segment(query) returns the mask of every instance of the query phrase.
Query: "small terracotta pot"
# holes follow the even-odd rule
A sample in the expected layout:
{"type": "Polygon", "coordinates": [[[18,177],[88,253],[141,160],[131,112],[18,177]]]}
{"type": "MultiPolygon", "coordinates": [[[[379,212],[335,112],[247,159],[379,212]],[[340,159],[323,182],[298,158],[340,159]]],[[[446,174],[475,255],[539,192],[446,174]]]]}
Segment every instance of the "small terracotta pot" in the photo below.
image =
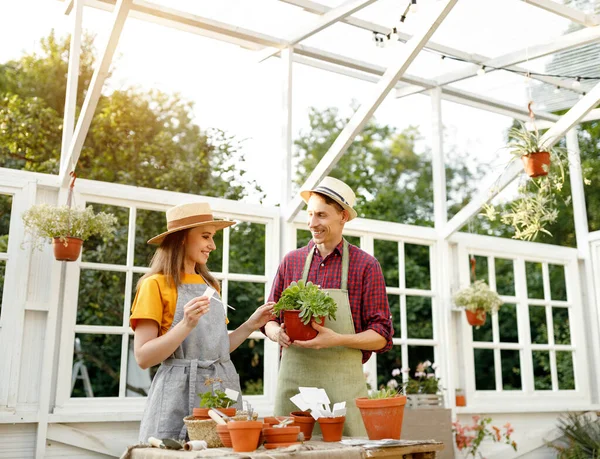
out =
{"type": "Polygon", "coordinates": [[[55,259],[59,261],[76,261],[79,257],[82,248],[83,240],[79,238],[70,237],[66,237],[66,247],[64,242],[56,236],[53,240],[53,247],[55,259]]]}
{"type": "Polygon", "coordinates": [[[457,407],[462,407],[466,406],[466,400],[465,395],[461,395],[457,394],[456,396],[455,394],[455,403],[457,407]]]}
{"type": "Polygon", "coordinates": [[[521,156],[522,161],[524,165],[524,168],[529,177],[547,176],[551,161],[549,152],[535,152],[528,155],[521,156]]]}
{"type": "Polygon", "coordinates": [[[251,452],[257,449],[261,432],[264,425],[263,421],[232,421],[227,424],[229,429],[233,450],[236,452],[251,452]]]}
{"type": "Polygon", "coordinates": [[[469,310],[465,310],[467,319],[469,324],[472,326],[480,326],[485,324],[486,320],[486,312],[480,309],[479,309],[474,312],[473,312],[469,310]]]}
{"type": "Polygon", "coordinates": [[[228,424],[223,425],[221,424],[217,424],[216,426],[216,430],[225,448],[226,447],[230,448],[232,447],[232,443],[231,438],[229,431],[228,424]]]}
{"type": "Polygon", "coordinates": [[[290,413],[295,422],[291,425],[298,425],[301,431],[304,435],[305,442],[311,439],[314,426],[315,420],[309,412],[303,411],[296,411],[291,413],[290,413]]]}
{"type": "MultiPolygon", "coordinates": [[[[209,408],[193,408],[193,416],[198,419],[211,419],[208,414],[209,408]]],[[[230,408],[218,408],[218,410],[227,416],[232,417],[236,415],[236,407],[230,408]]]]}
{"type": "Polygon", "coordinates": [[[320,325],[324,325],[325,317],[312,318],[310,322],[305,325],[299,317],[300,310],[287,310],[282,312],[285,325],[285,330],[287,334],[292,342],[297,340],[302,341],[310,340],[316,337],[318,333],[311,325],[312,321],[320,325]]]}
{"type": "Polygon", "coordinates": [[[360,410],[363,422],[370,440],[389,439],[400,439],[403,420],[404,410],[407,400],[407,396],[396,396],[396,397],[381,399],[370,399],[365,397],[355,398],[356,405],[360,410]]]}
{"type": "Polygon", "coordinates": [[[321,428],[323,440],[325,442],[337,442],[341,440],[342,436],[343,428],[345,420],[345,416],[338,417],[320,417],[318,420],[321,428]]]}
{"type": "Polygon", "coordinates": [[[287,426],[281,428],[269,427],[263,429],[264,438],[266,443],[283,443],[296,442],[298,435],[300,432],[300,426],[287,426]]]}
{"type": "Polygon", "coordinates": [[[288,419],[289,419],[289,417],[283,416],[277,416],[279,417],[272,416],[268,416],[264,418],[264,423],[270,425],[268,426],[272,426],[278,424],[282,421],[288,419]]]}

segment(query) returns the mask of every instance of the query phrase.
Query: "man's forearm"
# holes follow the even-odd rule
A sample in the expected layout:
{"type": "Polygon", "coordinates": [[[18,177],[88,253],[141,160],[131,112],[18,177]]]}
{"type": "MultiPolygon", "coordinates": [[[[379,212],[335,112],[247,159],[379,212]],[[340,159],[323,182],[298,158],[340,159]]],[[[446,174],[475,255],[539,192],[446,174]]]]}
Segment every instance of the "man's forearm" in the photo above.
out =
{"type": "Polygon", "coordinates": [[[371,351],[376,351],[385,347],[387,343],[386,339],[374,330],[368,328],[368,330],[355,334],[339,334],[338,337],[339,342],[337,345],[360,350],[371,351]]]}
{"type": "Polygon", "coordinates": [[[264,326],[265,334],[270,340],[277,342],[277,334],[280,328],[280,324],[278,322],[274,321],[270,321],[264,326]]]}

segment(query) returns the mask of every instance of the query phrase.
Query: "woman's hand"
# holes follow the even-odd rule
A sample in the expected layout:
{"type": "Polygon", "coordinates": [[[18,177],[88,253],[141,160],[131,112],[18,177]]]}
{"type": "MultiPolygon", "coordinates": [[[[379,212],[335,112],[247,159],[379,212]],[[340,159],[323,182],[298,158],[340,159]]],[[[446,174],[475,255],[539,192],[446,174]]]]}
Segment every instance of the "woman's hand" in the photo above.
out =
{"type": "Polygon", "coordinates": [[[273,312],[274,302],[268,302],[263,305],[257,308],[247,321],[248,326],[253,330],[257,330],[262,327],[268,322],[273,319],[274,315],[273,312]]]}
{"type": "Polygon", "coordinates": [[[184,316],[183,321],[186,326],[190,328],[194,328],[197,324],[199,319],[210,310],[210,299],[204,296],[194,298],[187,303],[184,307],[184,316]]]}

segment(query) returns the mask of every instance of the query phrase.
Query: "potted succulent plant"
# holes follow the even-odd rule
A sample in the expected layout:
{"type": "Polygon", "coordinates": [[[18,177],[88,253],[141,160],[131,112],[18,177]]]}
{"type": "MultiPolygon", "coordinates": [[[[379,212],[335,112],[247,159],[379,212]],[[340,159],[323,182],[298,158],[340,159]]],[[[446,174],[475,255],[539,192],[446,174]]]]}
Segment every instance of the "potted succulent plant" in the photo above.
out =
{"type": "MultiPolygon", "coordinates": [[[[362,419],[368,434],[370,440],[386,439],[400,439],[405,407],[408,398],[403,394],[404,390],[404,386],[399,384],[393,377],[388,383],[387,387],[382,386],[379,390],[370,390],[368,397],[355,398],[355,402],[361,413],[362,419]]],[[[400,371],[393,370],[392,375],[396,376],[400,371]]]]}
{"type": "Polygon", "coordinates": [[[496,313],[503,303],[498,294],[490,289],[488,285],[483,280],[477,280],[469,286],[457,292],[453,298],[455,305],[460,307],[464,307],[469,324],[473,326],[480,326],[486,323],[486,313],[496,313]]]}
{"type": "Polygon", "coordinates": [[[310,340],[317,336],[317,332],[311,325],[311,320],[323,325],[326,317],[331,320],[335,320],[335,315],[337,310],[337,306],[334,300],[324,291],[318,286],[310,282],[299,281],[290,284],[283,292],[278,302],[274,307],[274,313],[278,315],[282,313],[286,331],[291,341],[300,340],[310,340]]]}
{"type": "Polygon", "coordinates": [[[26,233],[30,234],[34,247],[41,249],[48,238],[53,242],[55,258],[61,261],[75,261],[79,256],[83,242],[92,236],[98,236],[107,238],[112,236],[114,231],[117,220],[115,216],[109,213],[94,213],[92,205],[84,209],[67,206],[53,206],[45,204],[31,206],[22,216],[26,233]]]}

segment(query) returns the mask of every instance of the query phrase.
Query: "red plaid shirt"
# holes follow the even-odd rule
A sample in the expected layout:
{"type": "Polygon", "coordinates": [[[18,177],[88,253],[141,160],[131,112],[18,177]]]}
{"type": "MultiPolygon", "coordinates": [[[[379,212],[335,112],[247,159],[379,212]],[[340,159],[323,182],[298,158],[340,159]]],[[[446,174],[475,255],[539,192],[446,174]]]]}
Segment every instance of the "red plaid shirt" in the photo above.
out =
{"type": "MultiPolygon", "coordinates": [[[[392,349],[392,337],[394,333],[384,280],[380,265],[376,259],[357,247],[349,244],[349,258],[348,291],[350,306],[356,334],[371,329],[386,339],[387,343],[385,347],[375,352],[382,353],[392,349]]],[[[312,239],[308,245],[299,249],[292,251],[285,256],[278,269],[268,301],[278,301],[282,292],[291,282],[302,279],[304,264],[310,250],[314,250],[314,255],[307,280],[319,285],[325,289],[339,289],[341,285],[341,268],[343,241],[324,260],[321,256],[312,239]]],[[[363,364],[370,358],[372,351],[363,351],[363,364]]]]}

